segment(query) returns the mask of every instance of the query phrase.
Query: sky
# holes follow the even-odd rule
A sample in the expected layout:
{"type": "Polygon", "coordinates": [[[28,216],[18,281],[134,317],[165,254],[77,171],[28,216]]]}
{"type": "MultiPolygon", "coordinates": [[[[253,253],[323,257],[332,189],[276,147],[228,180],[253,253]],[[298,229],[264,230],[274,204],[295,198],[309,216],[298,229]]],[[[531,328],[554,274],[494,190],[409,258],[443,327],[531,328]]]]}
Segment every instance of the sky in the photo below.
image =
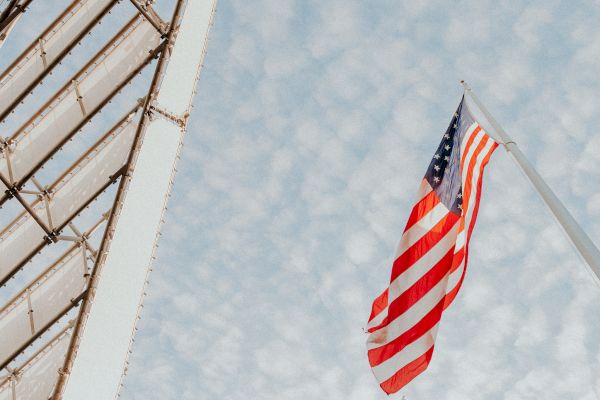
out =
{"type": "MultiPolygon", "coordinates": [[[[562,2],[558,1],[360,1],[239,0],[219,2],[182,155],[121,399],[328,399],[360,400],[388,398],[373,379],[366,357],[364,329],[372,301],[388,283],[393,253],[413,204],[418,185],[463,93],[458,80],[465,79],[596,243],[600,245],[600,116],[599,1],[562,2]]],[[[459,296],[443,316],[430,367],[393,398],[422,399],[600,399],[600,288],[511,158],[500,148],[495,152],[486,171],[478,221],[472,237],[467,275],[459,296]]]]}

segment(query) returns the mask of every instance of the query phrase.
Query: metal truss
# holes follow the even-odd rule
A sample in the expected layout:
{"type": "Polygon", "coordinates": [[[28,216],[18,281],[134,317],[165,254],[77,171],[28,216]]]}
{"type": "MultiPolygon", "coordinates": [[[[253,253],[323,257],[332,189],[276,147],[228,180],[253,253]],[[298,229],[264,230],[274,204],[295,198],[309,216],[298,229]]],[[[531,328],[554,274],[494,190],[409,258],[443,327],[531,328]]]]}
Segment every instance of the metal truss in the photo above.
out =
{"type": "MultiPolygon", "coordinates": [[[[0,290],[13,290],[0,311],[0,397],[10,394],[11,399],[41,400],[75,398],[67,389],[98,294],[119,227],[121,215],[127,211],[128,195],[149,129],[156,131],[156,120],[168,121],[171,127],[163,133],[171,138],[171,155],[161,163],[168,169],[167,185],[159,195],[169,197],[175,163],[179,155],[180,137],[186,129],[190,105],[182,110],[161,99],[161,92],[188,7],[192,9],[194,25],[202,18],[201,37],[188,36],[188,47],[196,47],[184,98],[191,99],[206,48],[206,38],[215,10],[215,0],[178,0],[167,23],[153,8],[153,0],[74,0],[0,76],[0,123],[19,113],[20,107],[50,74],[60,73],[61,65],[77,45],[94,33],[94,27],[114,9],[126,9],[135,15],[114,33],[102,47],[44,103],[11,134],[0,138],[0,213],[7,209],[20,210],[0,232],[0,290]],[[67,145],[80,138],[85,127],[99,116],[117,96],[131,95],[133,79],[144,74],[144,70],[155,61],[156,65],[146,92],[126,100],[130,106],[124,114],[107,116],[114,124],[64,169],[48,184],[41,171],[53,170],[52,159],[61,158],[67,145]],[[105,201],[108,192],[115,193],[111,208],[93,218],[93,223],[82,221],[84,211],[96,201],[105,201]],[[44,260],[41,252],[53,245],[62,252],[32,277],[27,264],[44,260]],[[28,387],[36,387],[36,396],[30,396],[28,387]],[[196,48],[202,36],[204,45],[196,48]],[[108,188],[118,182],[116,191],[108,188]]],[[[10,30],[33,0],[11,0],[0,14],[0,46],[10,30]]],[[[161,221],[164,204],[160,204],[160,215],[152,215],[161,221]]],[[[152,248],[152,259],[156,241],[144,245],[152,248]]],[[[142,265],[141,278],[149,266],[142,265]]],[[[139,299],[135,319],[139,319],[139,299]]]]}
{"type": "Polygon", "coordinates": [[[43,80],[69,53],[102,19],[113,7],[116,3],[110,0],[105,1],[106,5],[101,4],[91,12],[84,14],[83,20],[78,18],[78,13],[86,4],[86,0],[76,0],[35,39],[30,45],[0,76],[0,95],[8,97],[0,106],[0,122],[4,120],[43,80]],[[59,34],[68,29],[73,35],[64,43],[58,39],[59,34]],[[24,75],[19,85],[16,89],[10,84],[12,80],[16,81],[19,75],[24,75]],[[41,62],[42,66],[41,71],[29,72],[35,68],[35,64],[41,62]]]}
{"type": "MultiPolygon", "coordinates": [[[[7,318],[13,321],[18,321],[18,311],[25,311],[28,317],[30,330],[23,338],[22,344],[11,353],[0,359],[0,370],[4,369],[18,356],[38,338],[75,307],[77,306],[87,291],[91,269],[90,263],[95,262],[98,252],[90,245],[89,240],[106,222],[110,213],[110,209],[95,223],[86,231],[82,233],[72,224],[68,224],[74,235],[66,237],[62,240],[72,241],[73,245],[56,260],[19,292],[0,309],[0,320],[7,318]],[[38,320],[35,316],[38,312],[32,300],[38,293],[46,291],[50,288],[62,288],[66,285],[73,284],[67,280],[71,279],[81,277],[80,285],[69,293],[59,293],[54,296],[62,297],[61,301],[54,301],[51,309],[47,304],[43,304],[40,318],[44,323],[38,327],[38,320]],[[68,267],[70,275],[62,274],[68,267]],[[19,310],[19,306],[24,304],[28,306],[19,310]]],[[[5,324],[3,328],[10,329],[10,324],[5,324]]]]}
{"type": "Polygon", "coordinates": [[[0,45],[5,41],[10,31],[16,22],[19,17],[23,14],[29,5],[33,0],[11,0],[0,15],[0,45]]]}

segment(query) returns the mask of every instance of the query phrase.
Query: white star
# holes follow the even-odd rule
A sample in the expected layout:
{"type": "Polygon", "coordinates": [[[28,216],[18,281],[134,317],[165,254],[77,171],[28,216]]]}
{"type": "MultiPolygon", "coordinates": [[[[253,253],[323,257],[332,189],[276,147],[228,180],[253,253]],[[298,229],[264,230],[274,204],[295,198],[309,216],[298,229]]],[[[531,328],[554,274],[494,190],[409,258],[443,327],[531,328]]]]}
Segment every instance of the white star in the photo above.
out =
{"type": "Polygon", "coordinates": [[[447,161],[449,161],[449,157],[448,156],[444,156],[444,160],[447,161]]]}
{"type": "Polygon", "coordinates": [[[451,147],[448,145],[447,144],[444,148],[447,150],[450,150],[451,147]]]}
{"type": "Polygon", "coordinates": [[[445,139],[449,139],[450,137],[450,135],[449,134],[445,134],[444,137],[445,139]]]}
{"type": "Polygon", "coordinates": [[[435,154],[434,157],[435,159],[439,159],[440,157],[440,155],[439,154],[435,154]]]}
{"type": "Polygon", "coordinates": [[[458,193],[457,198],[460,198],[458,199],[462,198],[462,193],[458,193]]]}
{"type": "Polygon", "coordinates": [[[463,205],[459,204],[457,206],[458,209],[462,210],[462,206],[463,205]]]}
{"type": "Polygon", "coordinates": [[[440,166],[438,165],[434,165],[433,169],[434,168],[437,172],[438,171],[440,170],[440,166]]]}
{"type": "Polygon", "coordinates": [[[436,176],[436,177],[433,178],[433,180],[436,184],[437,183],[440,181],[440,178],[436,176]]]}

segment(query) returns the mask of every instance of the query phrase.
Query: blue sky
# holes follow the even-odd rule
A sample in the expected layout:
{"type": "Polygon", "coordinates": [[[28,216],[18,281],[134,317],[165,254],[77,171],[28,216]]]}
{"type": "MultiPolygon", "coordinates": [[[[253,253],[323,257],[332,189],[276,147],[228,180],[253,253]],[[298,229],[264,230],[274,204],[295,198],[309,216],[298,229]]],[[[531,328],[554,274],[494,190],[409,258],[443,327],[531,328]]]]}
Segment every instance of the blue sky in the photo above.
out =
{"type": "MultiPolygon", "coordinates": [[[[387,284],[394,249],[412,205],[418,184],[461,96],[460,78],[467,80],[596,243],[600,243],[600,112],[598,1],[565,2],[553,1],[323,1],[260,0],[252,1],[220,1],[155,266],[122,395],[122,399],[385,399],[367,364],[363,328],[370,310],[370,302],[387,284]]],[[[471,242],[469,269],[460,295],[443,318],[430,368],[393,398],[424,399],[600,399],[600,289],[510,158],[499,148],[488,165],[478,222],[471,242]]]]}

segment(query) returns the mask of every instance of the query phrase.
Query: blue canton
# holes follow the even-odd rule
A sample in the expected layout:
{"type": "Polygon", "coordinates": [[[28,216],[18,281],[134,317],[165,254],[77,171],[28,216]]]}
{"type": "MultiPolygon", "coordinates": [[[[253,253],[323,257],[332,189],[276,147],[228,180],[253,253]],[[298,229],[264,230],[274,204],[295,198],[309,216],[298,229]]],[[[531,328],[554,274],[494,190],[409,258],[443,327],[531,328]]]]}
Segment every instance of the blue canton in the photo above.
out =
{"type": "Polygon", "coordinates": [[[462,215],[462,184],[460,166],[461,155],[460,150],[462,141],[469,127],[473,124],[474,120],[466,106],[463,97],[434,155],[425,175],[425,177],[435,192],[442,203],[452,212],[458,215],[462,215]]]}

